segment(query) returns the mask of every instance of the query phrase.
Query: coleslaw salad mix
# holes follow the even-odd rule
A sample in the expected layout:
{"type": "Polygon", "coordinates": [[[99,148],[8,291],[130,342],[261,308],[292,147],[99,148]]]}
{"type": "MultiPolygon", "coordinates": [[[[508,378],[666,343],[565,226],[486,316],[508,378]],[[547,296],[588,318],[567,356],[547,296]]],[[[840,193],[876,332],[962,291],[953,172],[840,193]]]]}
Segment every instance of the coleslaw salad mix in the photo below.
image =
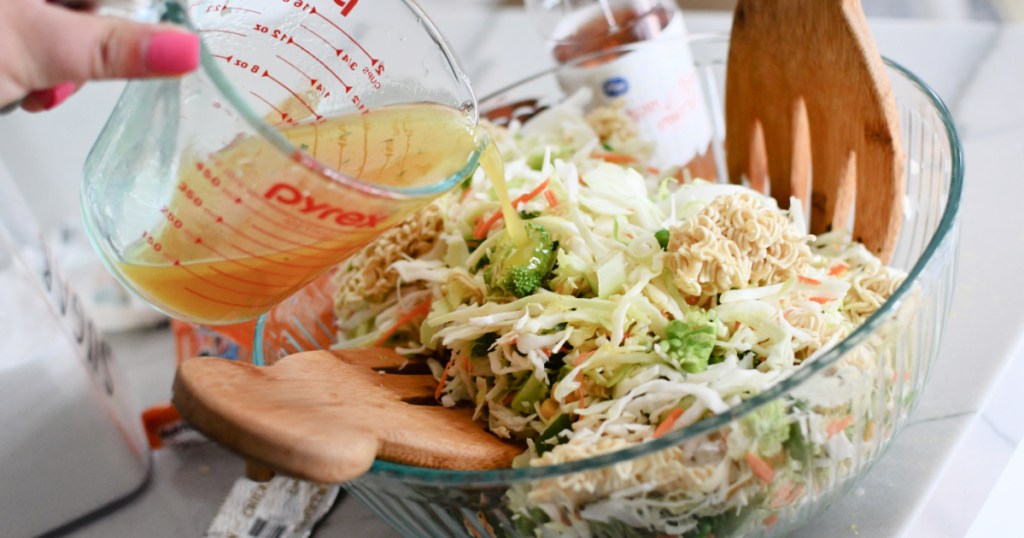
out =
{"type": "MultiPolygon", "coordinates": [[[[844,231],[808,236],[798,200],[782,211],[772,198],[739,185],[712,183],[644,165],[649,150],[615,106],[584,113],[589,97],[585,90],[525,122],[491,130],[503,157],[512,197],[527,226],[529,243],[513,245],[504,229],[498,199],[480,170],[462,186],[354,257],[339,270],[336,309],[341,346],[389,345],[406,354],[428,356],[438,384],[436,396],[444,406],[469,405],[494,434],[526,442],[516,466],[543,466],[592,457],[634,446],[721,413],[769,388],[846,337],[893,293],[906,274],[884,266],[844,231]]],[[[661,535],[720,536],[743,525],[772,526],[779,511],[815,489],[813,480],[831,481],[843,465],[854,466],[864,441],[893,432],[875,430],[884,417],[863,416],[864,402],[890,401],[883,409],[895,408],[895,367],[878,335],[832,366],[823,381],[796,391],[723,428],[647,456],[600,469],[541,480],[509,490],[507,500],[523,535],[657,536],[661,535]]]]}

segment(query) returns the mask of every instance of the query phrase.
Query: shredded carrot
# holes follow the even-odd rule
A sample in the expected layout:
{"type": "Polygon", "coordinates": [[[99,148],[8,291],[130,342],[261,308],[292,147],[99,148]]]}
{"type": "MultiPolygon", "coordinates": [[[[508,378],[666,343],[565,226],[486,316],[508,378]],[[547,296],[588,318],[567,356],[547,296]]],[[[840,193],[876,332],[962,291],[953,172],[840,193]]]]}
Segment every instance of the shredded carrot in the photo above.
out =
{"type": "Polygon", "coordinates": [[[809,300],[820,304],[825,304],[832,301],[831,300],[831,299],[824,297],[810,297],[809,300]]]}
{"type": "Polygon", "coordinates": [[[827,425],[826,432],[828,438],[830,438],[841,432],[851,425],[854,420],[852,416],[845,416],[833,420],[827,425]]]}
{"type": "Polygon", "coordinates": [[[380,347],[403,326],[410,322],[417,317],[426,315],[430,310],[432,299],[428,299],[424,301],[406,313],[374,343],[374,347],[380,347]]]}
{"type": "Polygon", "coordinates": [[[699,297],[695,296],[691,296],[693,297],[689,297],[685,300],[688,305],[693,306],[697,304],[699,300],[699,297]]]}
{"type": "Polygon", "coordinates": [[[544,195],[550,207],[555,208],[558,204],[558,200],[554,193],[549,190],[545,190],[544,195]]]}
{"type": "Polygon", "coordinates": [[[658,438],[670,431],[683,412],[681,408],[676,407],[670,411],[664,420],[658,425],[653,434],[653,438],[658,438]]]}
{"type": "Polygon", "coordinates": [[[793,504],[804,492],[804,485],[796,485],[792,490],[785,500],[786,504],[793,504]]]}
{"type": "Polygon", "coordinates": [[[771,527],[776,523],[779,518],[778,513],[774,513],[769,516],[763,520],[763,522],[767,527],[771,527]]]}
{"type": "Polygon", "coordinates": [[[456,360],[457,356],[456,354],[453,354],[447,363],[442,373],[441,378],[436,389],[434,394],[435,400],[440,398],[447,381],[448,375],[450,368],[456,360]]]}
{"type": "Polygon", "coordinates": [[[578,405],[577,409],[583,409],[586,407],[585,400],[585,392],[582,384],[578,387],[577,391],[578,401],[577,399],[578,405]]]}
{"type": "Polygon", "coordinates": [[[646,170],[649,173],[653,175],[659,175],[661,174],[661,170],[659,168],[653,167],[647,167],[646,170]]]}
{"type": "Polygon", "coordinates": [[[849,266],[843,263],[839,263],[831,268],[829,272],[829,276],[841,276],[845,274],[849,270],[849,266]]]}
{"type": "Polygon", "coordinates": [[[486,219],[481,217],[473,231],[473,238],[477,240],[484,239],[491,228],[497,221],[503,218],[501,211],[498,211],[486,219]]]}
{"type": "Polygon", "coordinates": [[[745,459],[748,466],[753,474],[764,483],[769,483],[774,479],[775,473],[774,469],[762,458],[753,452],[747,452],[745,455],[745,459]]]}
{"type": "Polygon", "coordinates": [[[546,179],[532,191],[522,195],[514,200],[512,203],[513,207],[517,207],[518,205],[529,201],[541,194],[548,186],[550,182],[550,177],[546,179]]]}
{"type": "Polygon", "coordinates": [[[780,508],[786,504],[786,499],[788,499],[791,494],[794,487],[794,483],[788,479],[787,481],[777,488],[772,496],[771,506],[774,508],[780,508]]]}
{"type": "Polygon", "coordinates": [[[734,324],[733,330],[734,332],[738,330],[740,326],[740,322],[739,321],[735,321],[734,324]]]}
{"type": "MultiPolygon", "coordinates": [[[[499,210],[486,219],[482,218],[478,221],[473,231],[473,238],[478,240],[484,239],[493,225],[503,218],[503,213],[499,210]]],[[[549,177],[537,187],[534,190],[520,196],[512,202],[512,206],[516,207],[520,204],[531,200],[537,196],[546,189],[550,181],[549,177]]]]}
{"type": "Polygon", "coordinates": [[[627,164],[637,162],[636,158],[628,155],[611,153],[597,152],[593,152],[590,157],[599,159],[609,163],[622,164],[627,164]]]}
{"type": "Polygon", "coordinates": [[[799,275],[797,279],[801,282],[812,285],[821,285],[822,282],[816,279],[815,279],[801,275],[799,275]]]}
{"type": "Polygon", "coordinates": [[[589,351],[578,354],[574,361],[574,366],[578,366],[581,364],[595,352],[593,351],[589,351]]]}

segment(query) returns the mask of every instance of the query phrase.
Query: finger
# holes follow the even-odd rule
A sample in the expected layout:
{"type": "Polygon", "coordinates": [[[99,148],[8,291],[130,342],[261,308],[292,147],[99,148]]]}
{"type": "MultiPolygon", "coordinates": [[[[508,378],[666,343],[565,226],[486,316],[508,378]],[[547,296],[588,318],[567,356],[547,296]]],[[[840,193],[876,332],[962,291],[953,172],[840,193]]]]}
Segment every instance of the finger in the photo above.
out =
{"type": "Polygon", "coordinates": [[[39,112],[53,109],[71,97],[78,90],[79,85],[70,82],[66,82],[44,90],[33,91],[26,96],[21,105],[23,109],[29,112],[39,112]]]}
{"type": "Polygon", "coordinates": [[[39,8],[47,13],[44,17],[33,18],[35,23],[46,26],[36,34],[47,38],[37,40],[29,50],[38,69],[36,87],[50,87],[65,81],[179,75],[195,69],[199,62],[199,37],[169,25],[146,25],[123,19],[77,13],[49,4],[39,8]]]}

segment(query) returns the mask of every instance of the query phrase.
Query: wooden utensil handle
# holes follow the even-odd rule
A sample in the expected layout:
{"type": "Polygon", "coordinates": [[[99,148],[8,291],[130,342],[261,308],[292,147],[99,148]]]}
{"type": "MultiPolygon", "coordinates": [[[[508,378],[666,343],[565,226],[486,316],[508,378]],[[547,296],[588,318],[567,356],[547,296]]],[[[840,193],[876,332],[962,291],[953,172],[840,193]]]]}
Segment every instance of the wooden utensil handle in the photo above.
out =
{"type": "MultiPolygon", "coordinates": [[[[369,470],[376,456],[379,441],[372,432],[345,422],[344,417],[325,420],[323,414],[325,404],[319,399],[323,394],[332,395],[330,386],[319,391],[315,376],[306,384],[292,383],[276,374],[289,366],[287,360],[262,368],[221,358],[199,357],[182,362],[175,377],[172,402],[186,420],[199,431],[249,461],[278,472],[306,480],[342,482],[356,478],[369,470]]],[[[353,401],[353,414],[358,414],[358,401],[353,401]]]]}

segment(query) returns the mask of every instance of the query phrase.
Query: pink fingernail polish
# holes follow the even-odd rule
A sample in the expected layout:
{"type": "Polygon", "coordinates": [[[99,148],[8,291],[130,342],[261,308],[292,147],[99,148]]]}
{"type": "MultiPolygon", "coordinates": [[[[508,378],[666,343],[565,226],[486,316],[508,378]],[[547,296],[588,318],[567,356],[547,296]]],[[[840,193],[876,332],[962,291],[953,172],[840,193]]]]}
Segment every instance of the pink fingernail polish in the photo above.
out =
{"type": "Polygon", "coordinates": [[[187,73],[195,69],[199,63],[199,39],[197,35],[179,31],[163,31],[150,36],[145,52],[145,66],[151,73],[171,75],[187,73]]]}
{"type": "Polygon", "coordinates": [[[75,85],[69,82],[65,82],[54,87],[41,91],[36,94],[36,98],[45,111],[56,107],[68,99],[75,91],[75,85]]]}

